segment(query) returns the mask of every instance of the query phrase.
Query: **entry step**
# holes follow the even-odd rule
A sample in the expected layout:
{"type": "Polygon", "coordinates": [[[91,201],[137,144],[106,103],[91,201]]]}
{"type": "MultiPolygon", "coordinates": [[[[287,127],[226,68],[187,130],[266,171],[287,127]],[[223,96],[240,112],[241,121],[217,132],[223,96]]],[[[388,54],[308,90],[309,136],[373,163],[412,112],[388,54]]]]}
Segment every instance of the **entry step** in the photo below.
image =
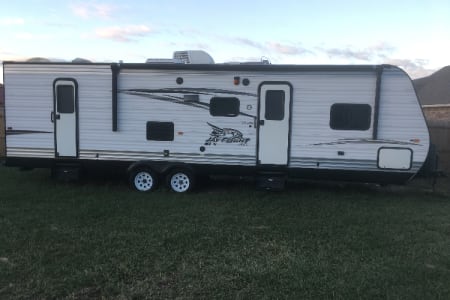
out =
{"type": "Polygon", "coordinates": [[[80,176],[80,167],[77,165],[73,165],[67,164],[69,165],[59,165],[52,167],[51,172],[51,177],[54,178],[59,181],[67,182],[71,182],[79,180],[80,176]]]}
{"type": "Polygon", "coordinates": [[[287,178],[285,174],[283,173],[261,173],[259,174],[258,174],[256,182],[257,182],[257,187],[261,189],[278,191],[284,189],[286,184],[286,180],[287,178]]]}

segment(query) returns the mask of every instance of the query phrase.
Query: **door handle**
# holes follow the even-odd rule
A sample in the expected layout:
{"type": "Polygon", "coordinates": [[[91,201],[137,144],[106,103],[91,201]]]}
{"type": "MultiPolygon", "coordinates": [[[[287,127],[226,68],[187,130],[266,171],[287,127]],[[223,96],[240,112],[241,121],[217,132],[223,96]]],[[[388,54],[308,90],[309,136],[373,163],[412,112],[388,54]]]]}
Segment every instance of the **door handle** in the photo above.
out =
{"type": "Polygon", "coordinates": [[[265,122],[264,120],[260,120],[259,123],[260,126],[263,126],[265,122]]]}
{"type": "Polygon", "coordinates": [[[59,120],[60,118],[60,114],[56,114],[53,112],[51,112],[51,122],[54,123],[55,119],[59,120]]]}

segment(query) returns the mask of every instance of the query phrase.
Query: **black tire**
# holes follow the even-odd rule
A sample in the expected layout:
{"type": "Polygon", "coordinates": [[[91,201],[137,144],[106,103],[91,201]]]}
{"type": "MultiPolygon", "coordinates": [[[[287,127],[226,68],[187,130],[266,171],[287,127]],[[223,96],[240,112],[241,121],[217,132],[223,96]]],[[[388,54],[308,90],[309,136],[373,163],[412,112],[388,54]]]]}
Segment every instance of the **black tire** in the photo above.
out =
{"type": "Polygon", "coordinates": [[[166,180],[167,185],[169,189],[175,192],[180,193],[184,193],[192,190],[194,186],[195,182],[195,178],[194,173],[186,169],[175,169],[168,173],[166,180]]]}
{"type": "Polygon", "coordinates": [[[158,177],[157,177],[155,172],[148,168],[143,167],[141,168],[137,168],[133,170],[130,174],[129,179],[131,187],[136,190],[140,192],[148,192],[152,191],[157,188],[158,182],[158,177]]]}

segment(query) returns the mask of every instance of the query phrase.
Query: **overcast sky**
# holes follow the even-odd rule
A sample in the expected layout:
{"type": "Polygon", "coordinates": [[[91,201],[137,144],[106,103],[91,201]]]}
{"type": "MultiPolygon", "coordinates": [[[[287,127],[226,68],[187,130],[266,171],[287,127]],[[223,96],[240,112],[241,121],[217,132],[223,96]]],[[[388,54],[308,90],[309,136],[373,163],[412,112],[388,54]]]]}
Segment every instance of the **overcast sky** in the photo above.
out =
{"type": "Polygon", "coordinates": [[[69,61],[77,57],[85,58],[98,62],[122,61],[127,62],[143,62],[148,58],[170,58],[175,50],[200,49],[207,51],[217,62],[259,60],[264,57],[277,64],[372,64],[389,63],[401,66],[414,78],[421,77],[450,64],[450,0],[380,0],[374,1],[352,0],[307,0],[250,1],[176,0],[131,0],[127,1],[103,0],[94,1],[60,0],[0,0],[0,61],[26,59],[32,57],[42,57],[69,61]]]}

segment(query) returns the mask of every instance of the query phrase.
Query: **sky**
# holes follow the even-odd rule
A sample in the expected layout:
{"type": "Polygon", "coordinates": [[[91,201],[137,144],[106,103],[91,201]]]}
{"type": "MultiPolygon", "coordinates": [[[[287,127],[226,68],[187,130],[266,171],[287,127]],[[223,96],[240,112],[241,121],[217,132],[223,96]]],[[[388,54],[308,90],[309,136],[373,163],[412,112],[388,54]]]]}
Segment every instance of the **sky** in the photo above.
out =
{"type": "MultiPolygon", "coordinates": [[[[204,50],[212,56],[216,63],[235,61],[260,61],[262,57],[269,59],[273,64],[393,64],[400,66],[413,78],[424,77],[441,68],[450,64],[450,0],[379,0],[375,1],[353,0],[278,0],[274,1],[216,0],[169,0],[119,0],[0,0],[0,61],[23,60],[34,57],[43,57],[58,61],[69,61],[78,57],[97,62],[144,62],[148,58],[171,58],[175,50],[204,50]]],[[[3,82],[3,71],[0,69],[0,82],[3,82]]]]}

